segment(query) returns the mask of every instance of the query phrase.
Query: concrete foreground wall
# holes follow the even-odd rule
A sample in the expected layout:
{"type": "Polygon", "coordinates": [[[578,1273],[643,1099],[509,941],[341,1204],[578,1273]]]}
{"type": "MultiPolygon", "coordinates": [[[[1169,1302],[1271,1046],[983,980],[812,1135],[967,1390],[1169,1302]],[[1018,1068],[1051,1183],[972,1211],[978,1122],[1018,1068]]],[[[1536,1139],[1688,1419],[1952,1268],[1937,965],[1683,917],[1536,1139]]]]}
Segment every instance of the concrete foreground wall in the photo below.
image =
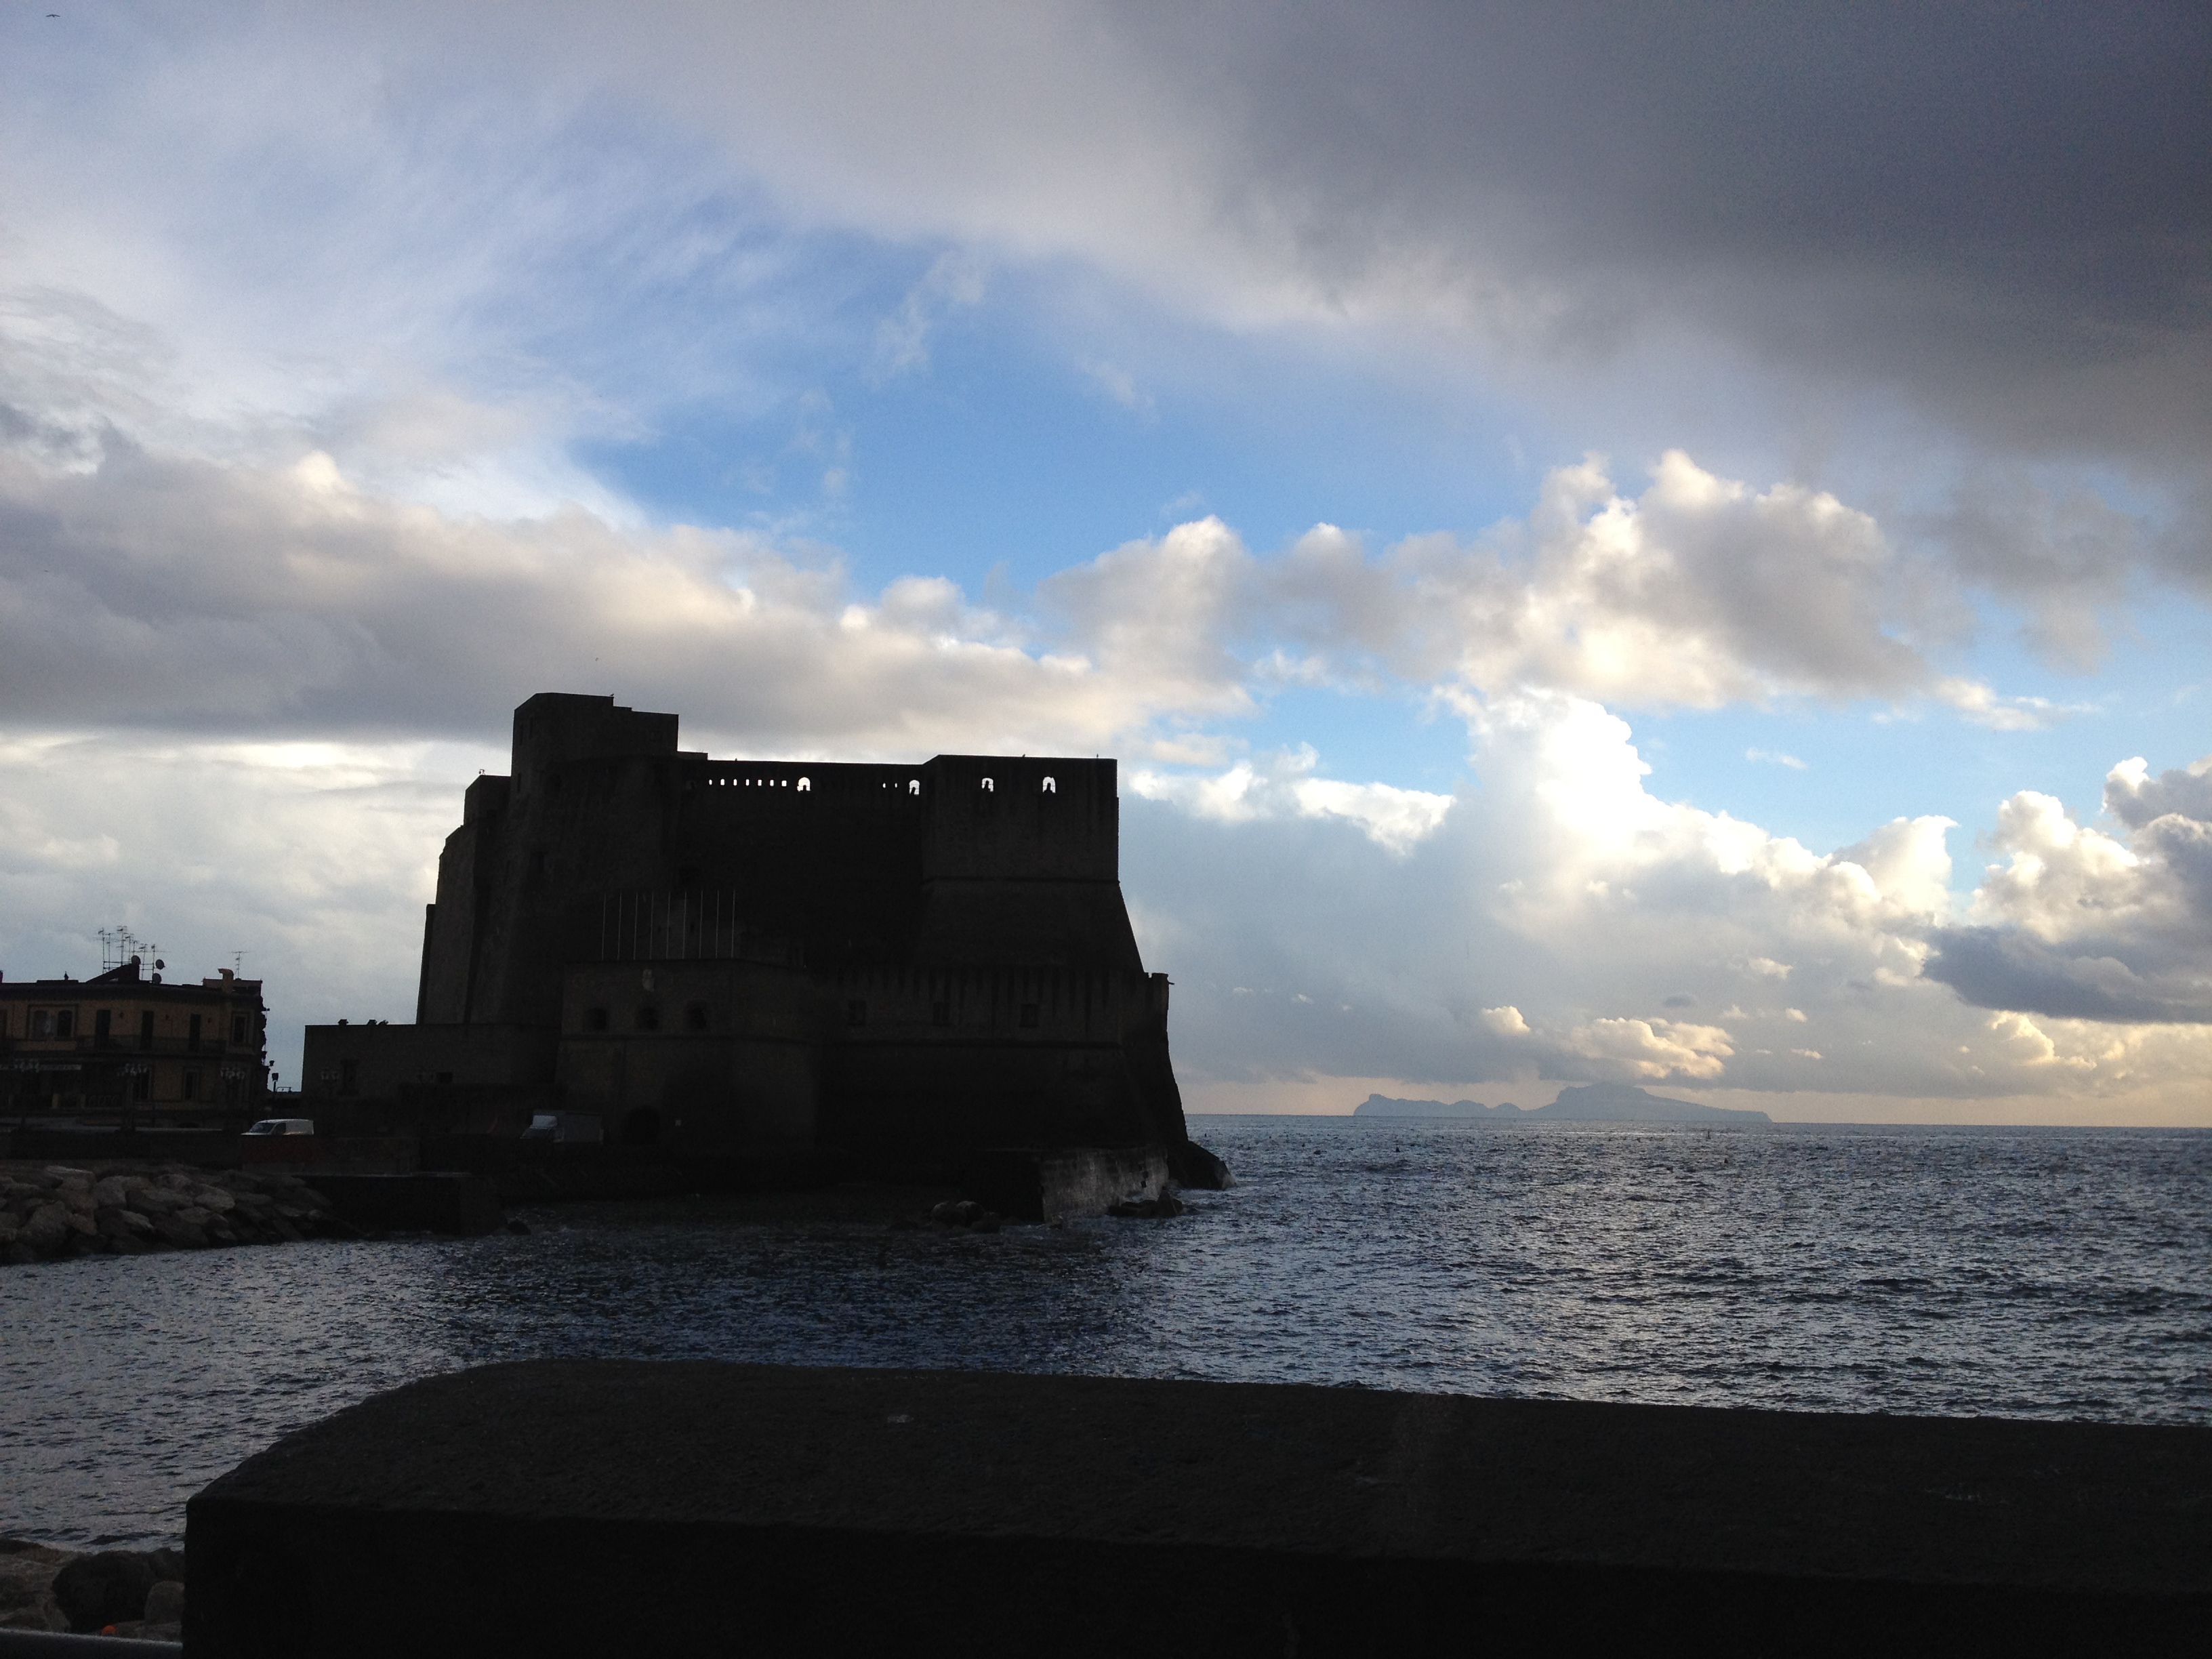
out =
{"type": "Polygon", "coordinates": [[[1577,1650],[1599,1642],[1706,1654],[2195,1651],[2212,1607],[2212,1429],[1869,1417],[1479,1399],[1279,1385],[629,1362],[538,1362],[459,1373],[398,1389],[287,1438],[209,1486],[189,1504],[188,1655],[645,1652],[1296,1656],[1577,1650]]]}

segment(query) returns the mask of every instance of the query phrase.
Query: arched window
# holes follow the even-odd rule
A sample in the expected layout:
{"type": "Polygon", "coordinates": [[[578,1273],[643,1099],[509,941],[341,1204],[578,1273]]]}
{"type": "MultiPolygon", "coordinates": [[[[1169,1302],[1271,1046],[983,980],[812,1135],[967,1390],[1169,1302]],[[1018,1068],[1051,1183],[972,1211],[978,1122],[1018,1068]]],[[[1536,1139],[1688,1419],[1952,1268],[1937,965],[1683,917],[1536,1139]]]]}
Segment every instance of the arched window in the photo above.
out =
{"type": "Polygon", "coordinates": [[[921,793],[921,784],[919,779],[910,780],[908,792],[911,795],[919,796],[921,793]]]}
{"type": "Polygon", "coordinates": [[[810,792],[811,786],[810,778],[803,776],[799,779],[797,787],[800,792],[810,792]]]}
{"type": "Polygon", "coordinates": [[[1056,793],[1056,781],[1054,777],[1048,775],[1042,779],[1042,793],[1056,793]]]}
{"type": "Polygon", "coordinates": [[[981,780],[981,787],[985,792],[995,793],[994,779],[986,776],[981,780]]]}

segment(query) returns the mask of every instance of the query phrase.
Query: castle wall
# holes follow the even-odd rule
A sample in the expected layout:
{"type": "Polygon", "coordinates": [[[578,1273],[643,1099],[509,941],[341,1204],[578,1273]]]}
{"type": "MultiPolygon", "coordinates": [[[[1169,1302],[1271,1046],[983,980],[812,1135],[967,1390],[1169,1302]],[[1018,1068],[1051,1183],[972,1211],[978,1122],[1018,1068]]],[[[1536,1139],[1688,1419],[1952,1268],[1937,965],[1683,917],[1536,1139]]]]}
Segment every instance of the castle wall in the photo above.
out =
{"type": "Polygon", "coordinates": [[[1164,981],[1146,979],[1118,883],[1116,767],[1112,760],[943,755],[917,765],[722,761],[678,749],[675,716],[637,714],[603,699],[546,694],[517,709],[512,778],[479,777],[441,856],[437,898],[428,915],[418,1019],[541,1030],[564,1104],[689,1145],[941,1137],[1056,1142],[1183,1139],[1180,1103],[1166,1060],[1164,981]],[[635,1024],[648,1004],[658,1010],[653,1030],[635,1024]]]}

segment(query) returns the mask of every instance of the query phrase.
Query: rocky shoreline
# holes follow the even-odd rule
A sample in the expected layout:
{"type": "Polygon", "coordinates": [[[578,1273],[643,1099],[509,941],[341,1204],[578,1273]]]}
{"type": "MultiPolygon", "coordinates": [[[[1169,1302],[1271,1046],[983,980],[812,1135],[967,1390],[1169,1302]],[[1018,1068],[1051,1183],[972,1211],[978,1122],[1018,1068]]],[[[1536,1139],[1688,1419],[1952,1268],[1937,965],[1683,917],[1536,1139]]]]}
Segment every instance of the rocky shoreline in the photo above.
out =
{"type": "Polygon", "coordinates": [[[181,1164],[110,1162],[83,1166],[0,1160],[0,1264],[18,1265],[99,1255],[137,1255],[159,1251],[294,1242],[317,1236],[358,1237],[358,1231],[337,1218],[328,1200],[289,1170],[204,1170],[181,1164]]]}
{"type": "Polygon", "coordinates": [[[25,1540],[0,1537],[0,1629],[111,1635],[167,1642],[180,1642],[185,1591],[185,1559],[183,1550],[71,1552],[25,1540]]]}

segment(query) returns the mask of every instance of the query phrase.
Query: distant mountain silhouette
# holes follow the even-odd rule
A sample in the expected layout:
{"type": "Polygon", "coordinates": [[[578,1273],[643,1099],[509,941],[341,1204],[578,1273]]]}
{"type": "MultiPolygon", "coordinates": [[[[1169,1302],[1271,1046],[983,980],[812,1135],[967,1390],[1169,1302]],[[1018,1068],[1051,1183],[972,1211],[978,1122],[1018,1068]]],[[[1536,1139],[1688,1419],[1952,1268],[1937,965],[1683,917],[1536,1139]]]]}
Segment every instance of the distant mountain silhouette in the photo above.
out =
{"type": "Polygon", "coordinates": [[[1460,1120],[1493,1123],[1528,1121],[1662,1122],[1717,1121],[1763,1124],[1771,1121],[1763,1110],[1718,1108],[1655,1096],[1644,1089],[1618,1083],[1600,1083],[1563,1090],[1552,1105],[1523,1109],[1508,1102],[1492,1108],[1470,1099],[1450,1103],[1395,1098],[1374,1094],[1355,1109],[1353,1115],[1460,1120]]]}

